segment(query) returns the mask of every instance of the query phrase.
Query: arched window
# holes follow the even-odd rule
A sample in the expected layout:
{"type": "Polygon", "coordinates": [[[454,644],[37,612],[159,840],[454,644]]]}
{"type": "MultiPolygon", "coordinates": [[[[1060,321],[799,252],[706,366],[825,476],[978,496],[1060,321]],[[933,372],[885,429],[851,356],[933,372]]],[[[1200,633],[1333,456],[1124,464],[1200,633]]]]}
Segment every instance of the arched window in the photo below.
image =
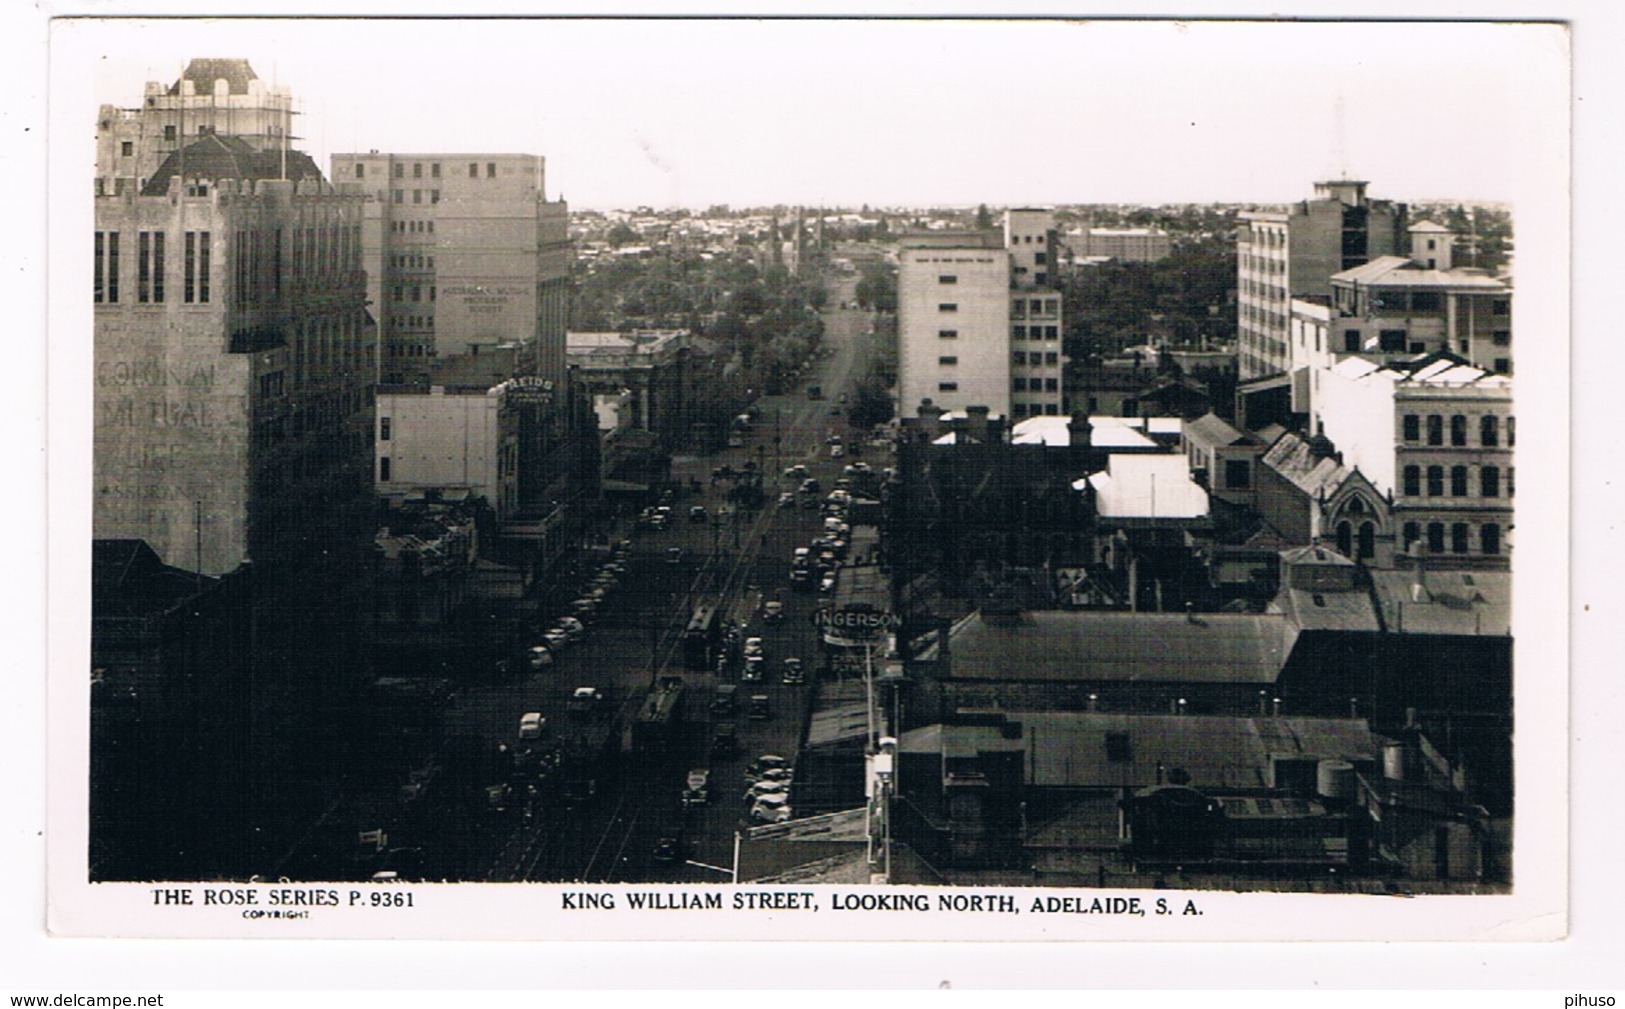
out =
{"type": "Polygon", "coordinates": [[[1465,523],[1458,522],[1451,525],[1451,549],[1453,553],[1464,554],[1469,551],[1469,526],[1465,523]]]}
{"type": "Polygon", "coordinates": [[[1420,525],[1413,521],[1404,523],[1403,530],[1404,549],[1408,551],[1415,542],[1420,539],[1420,525]]]}
{"type": "Polygon", "coordinates": [[[1444,490],[1443,466],[1434,465],[1427,468],[1427,490],[1428,496],[1433,497],[1443,496],[1444,490]]]}
{"type": "Polygon", "coordinates": [[[1468,467],[1461,465],[1451,467],[1451,496],[1464,497],[1468,495],[1468,467]]]}
{"type": "Polygon", "coordinates": [[[1481,527],[1480,534],[1482,552],[1487,555],[1498,555],[1501,551],[1501,538],[1499,525],[1491,523],[1481,527]]]}
{"type": "Polygon", "coordinates": [[[1428,552],[1435,554],[1444,553],[1444,525],[1439,522],[1429,522],[1427,528],[1427,538],[1428,552]]]}
{"type": "Polygon", "coordinates": [[[1498,467],[1492,466],[1483,466],[1480,473],[1480,492],[1483,497],[1498,497],[1500,493],[1500,471],[1498,467]]]}
{"type": "Polygon", "coordinates": [[[1480,435],[1481,445],[1487,447],[1496,447],[1499,442],[1499,427],[1498,418],[1494,415],[1485,415],[1480,418],[1480,435]]]}
{"type": "Polygon", "coordinates": [[[1371,521],[1361,522],[1358,533],[1358,558],[1362,560],[1369,560],[1375,557],[1375,526],[1371,521]]]}
{"type": "Polygon", "coordinates": [[[1419,496],[1421,492],[1420,467],[1416,465],[1406,465],[1403,471],[1403,493],[1407,496],[1419,496]]]}
{"type": "Polygon", "coordinates": [[[1463,447],[1467,445],[1467,437],[1468,427],[1467,418],[1463,415],[1452,415],[1450,425],[1452,446],[1463,447]]]}
{"type": "Polygon", "coordinates": [[[1364,514],[1367,509],[1364,500],[1358,496],[1353,496],[1348,505],[1348,511],[1353,514],[1364,514]]]}
{"type": "Polygon", "coordinates": [[[1352,529],[1349,521],[1341,521],[1336,528],[1336,542],[1338,551],[1345,556],[1352,556],[1352,529]]]}

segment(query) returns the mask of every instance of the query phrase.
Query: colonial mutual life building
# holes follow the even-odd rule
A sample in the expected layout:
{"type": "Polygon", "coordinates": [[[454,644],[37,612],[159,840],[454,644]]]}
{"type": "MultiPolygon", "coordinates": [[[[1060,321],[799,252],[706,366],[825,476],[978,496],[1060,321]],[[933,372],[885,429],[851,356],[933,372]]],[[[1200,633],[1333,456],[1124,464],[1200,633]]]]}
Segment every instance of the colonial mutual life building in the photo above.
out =
{"type": "Polygon", "coordinates": [[[93,874],[234,872],[278,842],[264,826],[308,800],[296,784],[303,768],[331,761],[338,736],[323,727],[366,681],[365,578],[371,542],[371,447],[375,330],[366,309],[361,191],[328,183],[307,156],[285,148],[289,109],[260,88],[247,62],[203,60],[172,86],[148,85],[145,105],[124,115],[102,109],[92,245],[95,358],[93,528],[99,561],[93,587],[93,874]],[[225,133],[237,106],[255,127],[244,137],[225,133]],[[199,115],[200,93],[211,96],[212,119],[199,115]]]}

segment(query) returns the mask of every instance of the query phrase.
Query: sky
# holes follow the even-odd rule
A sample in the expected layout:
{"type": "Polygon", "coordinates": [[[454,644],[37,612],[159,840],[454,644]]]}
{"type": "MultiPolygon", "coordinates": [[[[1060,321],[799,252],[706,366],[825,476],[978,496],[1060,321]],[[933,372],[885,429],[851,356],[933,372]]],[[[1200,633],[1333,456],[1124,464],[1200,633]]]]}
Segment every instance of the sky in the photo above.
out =
{"type": "Polygon", "coordinates": [[[53,100],[71,97],[88,129],[98,103],[134,106],[147,80],[173,81],[191,56],[246,57],[259,75],[294,93],[302,146],[327,170],[329,154],[356,150],[537,152],[547,158],[547,191],[579,208],[796,205],[849,206],[1097,203],[1284,202],[1307,197],[1316,178],[1370,179],[1373,195],[1401,199],[1505,200],[1564,177],[1568,72],[1565,32],[1553,25],[1342,22],[845,20],[276,20],[58,21],[52,35],[53,100]]]}

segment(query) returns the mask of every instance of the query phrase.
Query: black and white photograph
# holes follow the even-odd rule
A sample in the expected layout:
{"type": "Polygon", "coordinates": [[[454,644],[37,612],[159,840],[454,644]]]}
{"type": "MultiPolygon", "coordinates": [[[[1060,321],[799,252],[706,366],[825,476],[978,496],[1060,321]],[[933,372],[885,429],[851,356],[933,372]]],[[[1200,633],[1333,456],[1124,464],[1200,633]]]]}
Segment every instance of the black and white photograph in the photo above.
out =
{"type": "Polygon", "coordinates": [[[51,35],[51,928],[60,935],[267,937],[850,939],[1561,939],[1567,904],[1569,33],[1560,22],[884,19],[381,19],[58,19],[51,35]]]}

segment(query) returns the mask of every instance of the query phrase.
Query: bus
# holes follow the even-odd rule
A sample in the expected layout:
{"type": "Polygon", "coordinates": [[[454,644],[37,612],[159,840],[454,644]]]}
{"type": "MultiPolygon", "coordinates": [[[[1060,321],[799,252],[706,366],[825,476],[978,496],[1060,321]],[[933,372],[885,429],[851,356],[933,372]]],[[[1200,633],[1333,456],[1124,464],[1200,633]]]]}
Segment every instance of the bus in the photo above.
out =
{"type": "Polygon", "coordinates": [[[683,648],[684,664],[687,669],[698,671],[710,671],[715,664],[721,624],[717,605],[703,604],[695,610],[683,635],[683,648]]]}

